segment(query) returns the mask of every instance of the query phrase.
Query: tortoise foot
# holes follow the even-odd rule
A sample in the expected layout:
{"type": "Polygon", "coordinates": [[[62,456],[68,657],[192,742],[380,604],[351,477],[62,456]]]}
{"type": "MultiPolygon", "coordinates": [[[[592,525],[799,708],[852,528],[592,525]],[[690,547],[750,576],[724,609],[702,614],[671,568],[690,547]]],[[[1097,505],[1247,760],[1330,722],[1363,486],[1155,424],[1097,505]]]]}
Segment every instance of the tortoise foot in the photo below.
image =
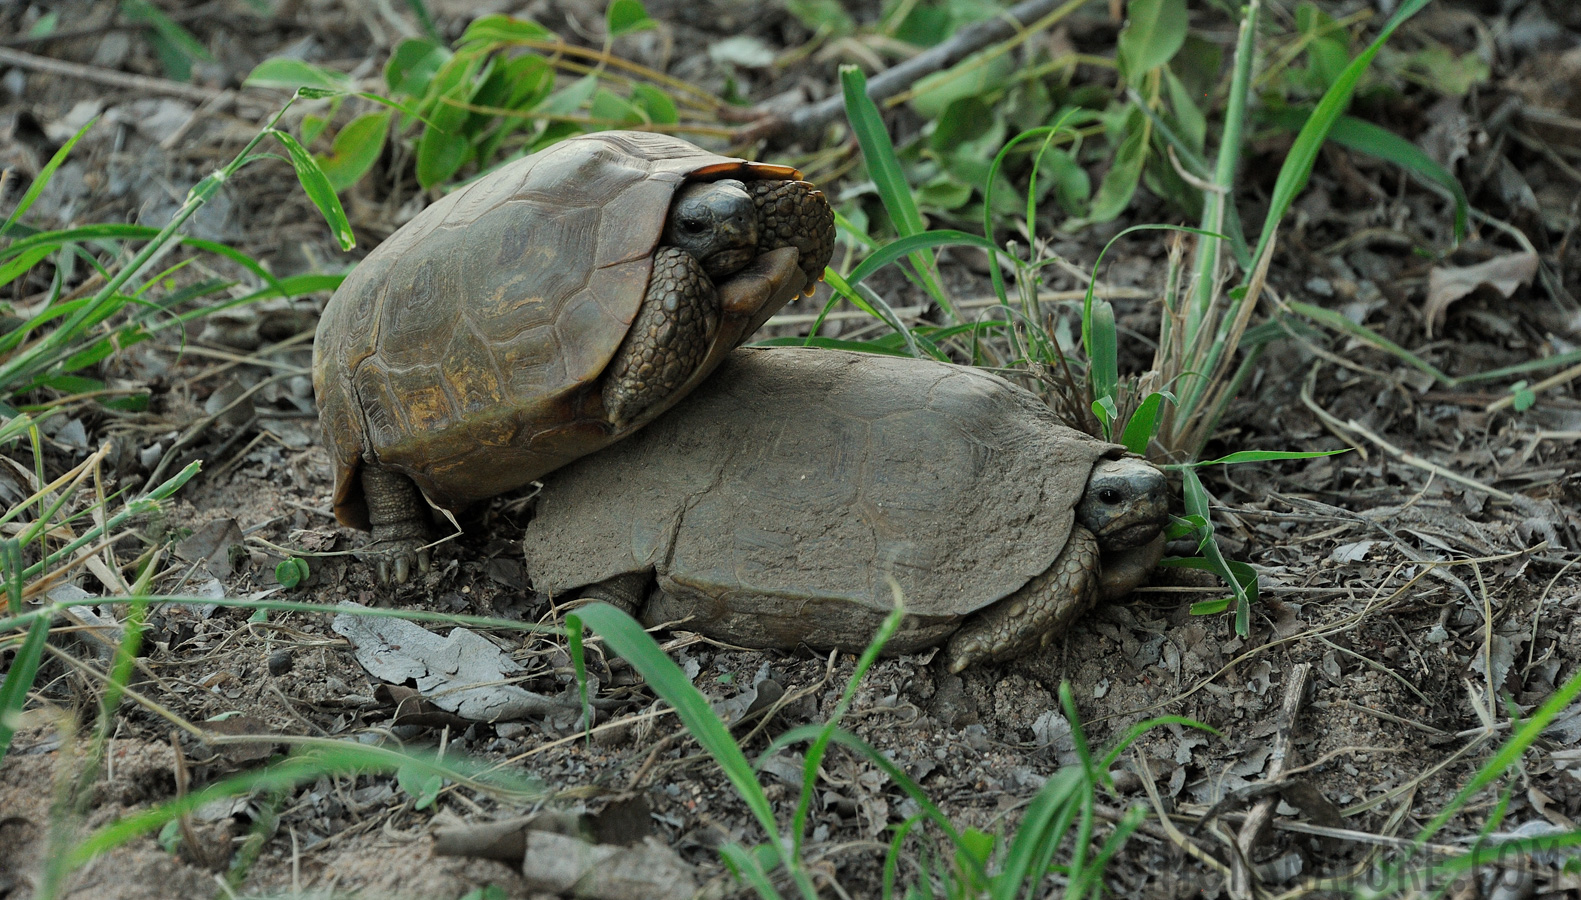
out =
{"type": "Polygon", "coordinates": [[[431,566],[426,504],[414,483],[406,476],[372,465],[365,465],[361,475],[363,491],[367,500],[374,542],[358,555],[375,566],[379,584],[405,583],[413,571],[427,572],[431,566]]]}
{"type": "Polygon", "coordinates": [[[1074,526],[1064,548],[1051,566],[1014,593],[985,609],[966,622],[949,640],[946,650],[947,669],[952,675],[978,663],[1001,661],[1046,645],[1098,599],[1100,555],[1097,540],[1091,532],[1080,526],[1074,526]]]}
{"type": "Polygon", "coordinates": [[[751,194],[758,213],[758,255],[785,247],[793,247],[798,250],[801,267],[806,280],[803,292],[809,294],[821,278],[833,251],[835,232],[832,209],[817,189],[809,182],[761,180],[747,183],[746,190],[751,194]]]}

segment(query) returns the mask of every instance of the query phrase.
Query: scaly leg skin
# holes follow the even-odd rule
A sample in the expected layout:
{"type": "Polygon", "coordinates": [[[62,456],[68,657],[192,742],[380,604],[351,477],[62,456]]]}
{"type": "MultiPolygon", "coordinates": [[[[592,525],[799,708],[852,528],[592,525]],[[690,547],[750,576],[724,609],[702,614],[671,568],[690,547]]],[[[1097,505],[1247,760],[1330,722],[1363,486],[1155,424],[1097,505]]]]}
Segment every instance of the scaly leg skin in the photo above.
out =
{"type": "Polygon", "coordinates": [[[669,396],[693,374],[706,356],[719,320],[718,301],[713,284],[699,263],[689,253],[673,247],[661,247],[656,251],[646,295],[630,329],[606,370],[602,393],[607,417],[618,430],[657,401],[669,396]]]}
{"type": "Polygon", "coordinates": [[[1047,570],[1035,577],[1020,589],[972,617],[948,640],[946,656],[949,672],[958,673],[970,665],[1011,658],[1048,643],[1094,603],[1099,595],[1099,572],[1100,556],[1096,538],[1085,528],[1075,525],[1065,547],[1047,570]]]}
{"type": "Polygon", "coordinates": [[[430,541],[427,506],[415,484],[406,476],[371,465],[365,465],[361,473],[362,487],[368,506],[373,538],[373,543],[364,555],[376,562],[378,581],[382,584],[406,582],[414,566],[421,572],[429,571],[431,563],[430,551],[423,546],[430,541]]]}
{"type": "Polygon", "coordinates": [[[584,601],[604,601],[614,606],[636,619],[640,610],[646,601],[648,589],[653,579],[649,573],[628,573],[614,576],[604,581],[587,586],[582,591],[580,599],[584,601]]]}
{"type": "Polygon", "coordinates": [[[832,253],[835,233],[831,207],[810,183],[797,181],[758,180],[746,183],[746,189],[753,199],[758,213],[758,254],[785,247],[795,247],[799,252],[800,265],[807,280],[804,292],[810,293],[817,280],[821,278],[832,253]]]}

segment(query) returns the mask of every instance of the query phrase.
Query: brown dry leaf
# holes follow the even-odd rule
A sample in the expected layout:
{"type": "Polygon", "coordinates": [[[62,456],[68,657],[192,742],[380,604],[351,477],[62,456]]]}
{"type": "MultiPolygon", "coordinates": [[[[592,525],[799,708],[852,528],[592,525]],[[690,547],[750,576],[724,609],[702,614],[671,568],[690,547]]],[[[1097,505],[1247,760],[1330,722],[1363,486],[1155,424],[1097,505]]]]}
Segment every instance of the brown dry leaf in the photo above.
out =
{"type": "Polygon", "coordinates": [[[1537,272],[1538,258],[1535,253],[1513,253],[1491,259],[1476,265],[1464,267],[1435,267],[1430,271],[1427,297],[1423,310],[1427,337],[1431,338],[1436,324],[1441,320],[1449,305],[1486,284],[1507,298],[1519,287],[1529,282],[1537,272]]]}

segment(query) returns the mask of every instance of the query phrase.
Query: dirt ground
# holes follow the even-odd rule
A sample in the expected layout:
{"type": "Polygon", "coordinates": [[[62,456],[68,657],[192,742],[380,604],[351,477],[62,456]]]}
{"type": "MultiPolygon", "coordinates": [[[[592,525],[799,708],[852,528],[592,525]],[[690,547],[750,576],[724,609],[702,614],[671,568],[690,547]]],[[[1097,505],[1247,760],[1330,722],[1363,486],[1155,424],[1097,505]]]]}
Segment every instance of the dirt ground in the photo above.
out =
{"type": "MultiPolygon", "coordinates": [[[[918,781],[956,826],[1010,835],[1029,799],[1074,752],[1057,689],[1068,680],[1091,744],[1106,748],[1138,722],[1167,713],[1215,728],[1156,727],[1120,759],[1104,814],[1143,804],[1150,815],[1110,867],[1106,887],[1122,897],[1229,896],[1225,867],[1252,808],[1277,792],[1273,831],[1243,838],[1259,880],[1275,893],[1369,866],[1437,815],[1510,734],[1512,724],[1576,674],[1581,652],[1581,400],[1568,380],[1542,386],[1529,410],[1512,409],[1505,379],[1446,386],[1359,340],[1299,324],[1262,356],[1208,451],[1356,449],[1332,458],[1204,470],[1225,554],[1256,567],[1261,595],[1242,638],[1227,615],[1192,616],[1190,605],[1223,595],[1213,579],[1166,569],[1125,602],[1096,609],[1043,654],[950,676],[929,653],[880,660],[861,684],[844,723],[918,781]],[[1151,792],[1184,832],[1203,814],[1189,854],[1153,810],[1151,792]],[[1297,712],[1280,712],[1299,672],[1310,685],[1297,712]],[[1345,838],[1302,833],[1302,823],[1346,829],[1345,838]]],[[[542,781],[544,800],[530,803],[455,784],[422,810],[392,776],[322,779],[287,793],[240,891],[247,895],[454,897],[494,884],[508,897],[532,896],[517,865],[435,853],[437,828],[517,817],[542,805],[577,815],[646,807],[637,824],[719,888],[730,884],[717,849],[763,837],[729,783],[623,662],[596,663],[606,727],[584,742],[572,714],[549,713],[491,725],[444,717],[399,721],[387,687],[363,669],[329,615],[169,605],[155,609],[133,690],[119,713],[82,833],[258,764],[274,748],[203,743],[175,725],[226,718],[246,732],[444,748],[542,781]]],[[[1381,162],[1329,148],[1286,226],[1269,278],[1277,295],[1333,308],[1458,377],[1575,350],[1580,342],[1581,20],[1567,3],[1440,4],[1403,32],[1486,47],[1493,75],[1468,98],[1405,97],[1392,109],[1358,109],[1421,144],[1442,141],[1481,218],[1452,257],[1448,203],[1381,162]],[[1469,266],[1529,247],[1543,263],[1535,279],[1507,295],[1484,287],[1449,305],[1438,324],[1423,309],[1435,266],[1469,266]]],[[[204,472],[115,551],[126,563],[151,539],[173,544],[161,593],[395,607],[553,623],[558,611],[529,590],[519,540],[532,512],[530,491],[476,509],[427,575],[392,589],[351,556],[314,558],[305,584],[287,591],[275,579],[278,550],[356,550],[367,537],[336,525],[329,511],[332,480],[311,394],[309,336],[326,296],[240,307],[181,340],[165,337],[114,356],[104,374],[112,384],[150,386],[151,409],[133,415],[82,405],[50,427],[49,466],[65,469],[108,440],[107,479],[127,488],[202,458],[204,472]]],[[[40,6],[0,2],[0,45],[77,66],[67,73],[0,57],[0,162],[21,179],[0,196],[1,213],[62,140],[95,113],[104,115],[28,216],[35,228],[101,221],[162,224],[196,180],[233,156],[282,98],[237,86],[259,59],[285,52],[372,78],[409,20],[378,5],[296,0],[265,14],[242,0],[166,6],[215,54],[185,91],[172,88],[137,29],[103,27],[115,4],[62,0],[63,40],[22,41],[40,6]]],[[[32,898],[52,831],[56,791],[79,769],[101,682],[48,656],[32,708],[0,769],[0,898],[32,898]]],[[[705,696],[732,709],[778,691],[783,701],[743,745],[751,758],[776,734],[829,717],[856,662],[851,655],[736,650],[678,631],[664,645],[705,696]]],[[[877,897],[892,829],[918,808],[870,762],[836,749],[824,763],[805,854],[829,896],[877,897]]],[[[1435,839],[1442,853],[1466,850],[1481,831],[1501,838],[1576,830],[1581,811],[1581,709],[1571,709],[1497,786],[1478,795],[1435,839]]],[[[70,897],[221,896],[217,880],[262,814],[258,797],[197,814],[179,853],[141,837],[92,861],[70,879],[70,897]]],[[[281,276],[346,266],[283,162],[247,167],[193,223],[192,234],[238,245],[281,276]]],[[[779,5],[720,3],[649,3],[662,29],[617,41],[617,52],[718,89],[725,79],[703,50],[719,36],[745,32],[778,49],[809,36],[779,5]]],[[[439,27],[451,38],[477,13],[510,10],[595,47],[602,41],[603,3],[430,0],[439,27]]],[[[383,165],[344,198],[363,254],[422,206],[408,174],[395,184],[383,165]]],[[[500,631],[492,639],[522,667],[517,685],[549,698],[576,697],[563,639],[500,631]]],[[[1581,883],[1547,859],[1479,870],[1453,897],[1575,896],[1581,883]]],[[[836,91],[833,61],[817,56],[784,71],[737,70],[735,90],[752,99],[836,91]]],[[[1162,237],[1119,244],[1103,283],[1159,291],[1166,271],[1162,237]]],[[[1257,223],[1284,145],[1260,135],[1248,163],[1243,218],[1257,223]]],[[[799,791],[800,757],[781,751],[763,777],[783,825],[799,791]]],[[[1159,313],[1150,301],[1117,301],[1123,333],[1139,335],[1132,362],[1143,362],[1159,313]]],[[[1063,36],[1087,53],[1112,54],[1115,28],[1097,9],[1063,36]]],[[[1117,226],[1061,235],[1053,249],[1085,269],[1117,226]]],[[[1144,190],[1118,225],[1179,219],[1144,190]]],[[[947,276],[965,295],[986,295],[985,280],[947,254],[947,276]]],[[[58,647],[96,668],[108,662],[93,644],[61,636],[58,647]]],[[[898,865],[902,884],[916,879],[923,844],[909,842],[898,865]]],[[[921,304],[898,279],[878,285],[896,307],[921,304]]],[[[84,571],[75,588],[104,596],[106,584],[84,571]]]]}

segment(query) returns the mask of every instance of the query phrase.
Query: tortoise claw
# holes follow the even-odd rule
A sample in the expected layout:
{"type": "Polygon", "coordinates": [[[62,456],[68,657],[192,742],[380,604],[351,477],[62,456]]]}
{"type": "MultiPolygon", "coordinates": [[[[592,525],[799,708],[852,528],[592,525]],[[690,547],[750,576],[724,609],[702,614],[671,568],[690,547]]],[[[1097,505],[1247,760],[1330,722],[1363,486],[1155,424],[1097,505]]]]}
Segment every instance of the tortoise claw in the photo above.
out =
{"type": "Polygon", "coordinates": [[[375,542],[363,556],[375,564],[377,582],[382,585],[403,584],[408,582],[414,571],[426,574],[432,567],[431,550],[422,545],[426,542],[414,539],[375,542]]]}

